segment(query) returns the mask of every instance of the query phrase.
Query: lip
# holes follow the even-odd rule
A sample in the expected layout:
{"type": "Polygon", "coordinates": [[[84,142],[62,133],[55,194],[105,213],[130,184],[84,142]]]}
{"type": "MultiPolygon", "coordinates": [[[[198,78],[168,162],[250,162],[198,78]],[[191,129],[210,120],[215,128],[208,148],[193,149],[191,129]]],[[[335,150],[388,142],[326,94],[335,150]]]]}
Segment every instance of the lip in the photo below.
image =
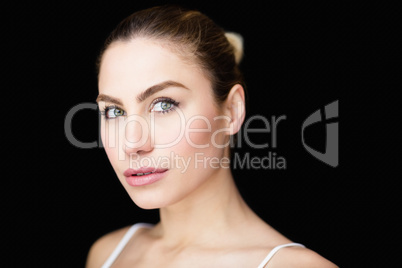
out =
{"type": "Polygon", "coordinates": [[[123,173],[126,179],[126,181],[129,185],[134,186],[139,186],[148,185],[160,180],[165,176],[166,171],[168,171],[168,169],[159,169],[152,167],[141,167],[143,168],[135,169],[128,169],[123,173]],[[142,175],[138,176],[137,174],[142,173],[142,174],[146,173],[150,173],[148,172],[153,172],[151,173],[146,175],[142,175]]]}

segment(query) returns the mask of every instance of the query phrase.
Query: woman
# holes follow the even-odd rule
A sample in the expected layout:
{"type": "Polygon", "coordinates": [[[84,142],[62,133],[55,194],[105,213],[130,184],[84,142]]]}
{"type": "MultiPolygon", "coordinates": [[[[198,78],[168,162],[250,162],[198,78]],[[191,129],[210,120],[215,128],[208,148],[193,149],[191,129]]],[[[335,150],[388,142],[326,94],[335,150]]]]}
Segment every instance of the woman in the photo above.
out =
{"type": "Polygon", "coordinates": [[[227,34],[204,15],[196,11],[190,11],[177,7],[163,6],[137,12],[122,21],[109,37],[99,58],[99,94],[97,101],[103,116],[101,127],[103,144],[109,159],[120,181],[136,205],[145,209],[160,208],[160,222],[155,225],[140,223],[109,233],[94,243],[88,255],[87,267],[294,267],[336,267],[334,264],[300,244],[294,243],[276,231],[256,215],[243,200],[236,188],[228,163],[230,152],[229,143],[230,137],[238,132],[245,118],[245,102],[244,83],[238,67],[242,52],[240,37],[233,34],[227,34]]]}

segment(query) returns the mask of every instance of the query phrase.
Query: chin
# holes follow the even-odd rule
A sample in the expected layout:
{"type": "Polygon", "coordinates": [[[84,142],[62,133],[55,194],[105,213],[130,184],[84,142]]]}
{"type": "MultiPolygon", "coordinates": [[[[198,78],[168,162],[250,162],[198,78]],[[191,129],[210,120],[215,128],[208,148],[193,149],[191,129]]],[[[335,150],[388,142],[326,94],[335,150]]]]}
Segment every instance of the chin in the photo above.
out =
{"type": "Polygon", "coordinates": [[[146,210],[158,209],[161,207],[156,204],[151,203],[153,202],[140,202],[142,203],[138,202],[133,202],[140,208],[146,210]]]}
{"type": "Polygon", "coordinates": [[[165,197],[164,198],[163,194],[159,194],[154,192],[144,192],[146,191],[142,192],[129,193],[129,195],[133,202],[139,207],[146,210],[155,209],[157,209],[168,206],[172,203],[168,201],[170,199],[165,197]]]}

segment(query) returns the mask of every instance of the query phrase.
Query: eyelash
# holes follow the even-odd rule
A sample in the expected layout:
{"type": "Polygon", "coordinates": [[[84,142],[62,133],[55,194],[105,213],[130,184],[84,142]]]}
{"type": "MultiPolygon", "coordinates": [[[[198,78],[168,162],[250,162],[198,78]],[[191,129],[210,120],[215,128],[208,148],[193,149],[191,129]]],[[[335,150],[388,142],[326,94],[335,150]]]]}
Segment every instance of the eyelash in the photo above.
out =
{"type": "Polygon", "coordinates": [[[108,112],[112,109],[117,109],[123,111],[124,115],[125,114],[124,110],[119,107],[115,105],[106,105],[101,112],[101,115],[105,116],[105,120],[106,118],[107,120],[116,118],[117,116],[113,118],[111,118],[108,116],[108,112]]]}
{"type": "Polygon", "coordinates": [[[170,98],[166,97],[160,97],[156,99],[151,103],[150,111],[154,108],[157,103],[164,102],[168,103],[172,105],[173,105],[173,107],[167,110],[161,111],[157,111],[157,113],[165,114],[169,112],[174,110],[179,106],[179,102],[176,101],[170,98]]]}
{"type": "MultiPolygon", "coordinates": [[[[167,110],[161,111],[156,111],[156,112],[161,114],[165,114],[171,111],[172,111],[179,106],[179,102],[167,97],[160,97],[151,102],[151,106],[149,110],[150,112],[155,106],[155,105],[161,102],[165,102],[173,105],[173,107],[167,110]]],[[[107,105],[102,109],[101,114],[101,115],[105,116],[105,120],[106,118],[107,120],[116,118],[117,116],[112,118],[108,117],[108,112],[112,109],[117,109],[123,111],[124,114],[122,115],[125,115],[125,111],[119,107],[115,105],[107,105]]]]}

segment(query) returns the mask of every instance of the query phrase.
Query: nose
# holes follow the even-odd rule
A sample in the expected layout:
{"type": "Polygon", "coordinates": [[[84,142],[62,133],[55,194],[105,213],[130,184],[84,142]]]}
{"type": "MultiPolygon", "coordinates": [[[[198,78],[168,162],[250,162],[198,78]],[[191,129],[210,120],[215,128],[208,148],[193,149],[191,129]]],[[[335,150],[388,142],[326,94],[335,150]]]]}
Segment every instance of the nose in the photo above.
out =
{"type": "Polygon", "coordinates": [[[133,115],[126,118],[124,128],[124,138],[123,149],[126,154],[129,155],[134,153],[139,154],[151,151],[153,148],[151,140],[150,130],[149,123],[142,117],[137,115],[133,115]]]}

